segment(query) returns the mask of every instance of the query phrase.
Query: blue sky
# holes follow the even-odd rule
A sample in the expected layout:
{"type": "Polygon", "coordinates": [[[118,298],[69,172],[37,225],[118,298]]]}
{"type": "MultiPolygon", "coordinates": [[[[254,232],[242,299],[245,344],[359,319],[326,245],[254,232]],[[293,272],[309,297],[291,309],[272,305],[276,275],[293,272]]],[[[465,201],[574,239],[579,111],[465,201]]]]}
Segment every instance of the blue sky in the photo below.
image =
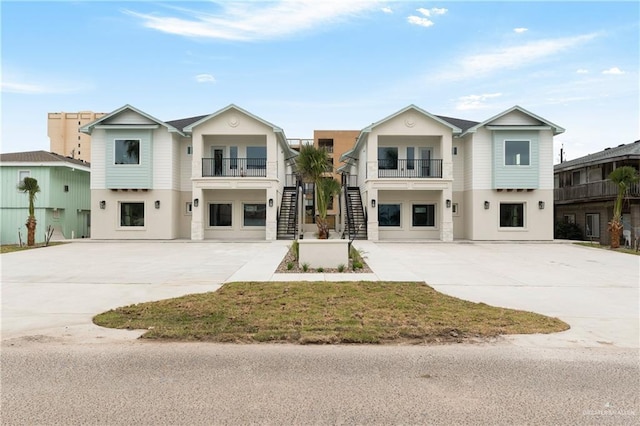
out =
{"type": "Polygon", "coordinates": [[[47,112],[91,110],[108,113],[128,103],[164,121],[211,113],[233,103],[283,128],[288,138],[311,138],[315,129],[361,129],[412,103],[433,114],[483,121],[517,104],[567,130],[556,138],[556,162],[562,143],[569,159],[640,139],[639,76],[640,54],[639,37],[640,7],[637,2],[513,2],[351,1],[306,0],[296,1],[117,2],[113,1],[23,2],[3,1],[1,5],[2,33],[2,152],[49,149],[46,125],[47,112]]]}

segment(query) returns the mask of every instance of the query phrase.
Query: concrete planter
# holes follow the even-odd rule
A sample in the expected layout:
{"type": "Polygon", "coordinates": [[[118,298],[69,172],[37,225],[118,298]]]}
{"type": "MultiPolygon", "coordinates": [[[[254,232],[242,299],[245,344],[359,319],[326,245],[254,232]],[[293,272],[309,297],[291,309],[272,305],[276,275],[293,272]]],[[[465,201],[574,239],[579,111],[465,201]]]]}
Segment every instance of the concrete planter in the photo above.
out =
{"type": "Polygon", "coordinates": [[[349,264],[349,241],[340,239],[327,239],[325,240],[313,239],[298,240],[299,250],[299,265],[308,264],[310,268],[316,269],[321,267],[324,268],[336,268],[340,265],[344,265],[346,269],[349,264]]]}

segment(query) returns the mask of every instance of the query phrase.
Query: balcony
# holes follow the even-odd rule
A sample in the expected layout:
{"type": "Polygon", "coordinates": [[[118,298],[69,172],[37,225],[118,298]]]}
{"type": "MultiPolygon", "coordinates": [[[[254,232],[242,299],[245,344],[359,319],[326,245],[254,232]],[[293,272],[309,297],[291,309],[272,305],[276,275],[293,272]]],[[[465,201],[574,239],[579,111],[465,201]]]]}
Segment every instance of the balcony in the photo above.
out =
{"type": "MultiPolygon", "coordinates": [[[[554,201],[560,203],[575,201],[581,201],[602,200],[613,199],[617,196],[618,188],[616,184],[608,180],[600,181],[554,189],[554,201]]],[[[628,196],[632,198],[640,198],[640,183],[636,183],[629,188],[628,196]]]]}
{"type": "Polygon", "coordinates": [[[442,159],[380,159],[378,162],[378,178],[442,178],[442,159]]]}
{"type": "Polygon", "coordinates": [[[267,170],[266,166],[267,162],[266,158],[202,158],[202,177],[267,177],[267,170]]]}

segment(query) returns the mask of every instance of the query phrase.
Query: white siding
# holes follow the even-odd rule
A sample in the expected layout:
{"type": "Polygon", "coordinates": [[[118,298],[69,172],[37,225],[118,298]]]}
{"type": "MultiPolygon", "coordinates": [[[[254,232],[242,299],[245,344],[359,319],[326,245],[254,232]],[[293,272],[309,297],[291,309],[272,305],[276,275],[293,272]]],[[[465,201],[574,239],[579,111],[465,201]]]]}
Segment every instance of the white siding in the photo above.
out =
{"type": "Polygon", "coordinates": [[[553,189],[553,178],[554,174],[553,169],[553,136],[551,130],[539,131],[539,142],[540,168],[539,173],[540,179],[539,184],[541,189],[553,189]]]}
{"type": "Polygon", "coordinates": [[[152,169],[153,189],[173,189],[173,159],[171,135],[164,126],[154,131],[152,141],[153,145],[153,158],[152,169]]]}
{"type": "Polygon", "coordinates": [[[473,146],[472,166],[473,177],[471,189],[492,189],[492,132],[482,128],[473,134],[471,142],[473,146]]]}
{"type": "Polygon", "coordinates": [[[452,154],[453,172],[453,191],[463,191],[465,184],[465,149],[464,142],[460,139],[453,139],[453,148],[457,150],[457,155],[452,154]]]}
{"type": "Polygon", "coordinates": [[[180,160],[179,169],[179,187],[181,191],[187,191],[191,192],[192,188],[191,178],[192,174],[192,160],[193,154],[188,154],[188,146],[193,150],[191,138],[180,138],[178,145],[179,147],[176,157],[180,160]]]}
{"type": "Polygon", "coordinates": [[[105,131],[97,129],[92,132],[91,143],[92,148],[91,153],[91,168],[90,189],[102,189],[106,188],[106,160],[105,131]]]}
{"type": "Polygon", "coordinates": [[[100,124],[108,124],[112,125],[119,124],[125,124],[129,125],[134,124],[138,125],[143,124],[159,124],[131,110],[126,110],[106,120],[100,124]]]}
{"type": "Polygon", "coordinates": [[[539,125],[544,124],[533,117],[516,110],[508,114],[490,122],[489,125],[519,125],[524,126],[535,125],[539,125]]]}

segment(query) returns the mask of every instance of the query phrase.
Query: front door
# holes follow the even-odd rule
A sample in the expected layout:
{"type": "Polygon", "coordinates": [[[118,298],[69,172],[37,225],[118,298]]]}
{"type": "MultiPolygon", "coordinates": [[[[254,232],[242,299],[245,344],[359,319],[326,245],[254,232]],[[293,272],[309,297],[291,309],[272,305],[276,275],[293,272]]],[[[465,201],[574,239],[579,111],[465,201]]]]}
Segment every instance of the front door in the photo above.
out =
{"type": "Polygon", "coordinates": [[[431,148],[420,148],[421,177],[429,177],[431,172],[431,148]]]}

